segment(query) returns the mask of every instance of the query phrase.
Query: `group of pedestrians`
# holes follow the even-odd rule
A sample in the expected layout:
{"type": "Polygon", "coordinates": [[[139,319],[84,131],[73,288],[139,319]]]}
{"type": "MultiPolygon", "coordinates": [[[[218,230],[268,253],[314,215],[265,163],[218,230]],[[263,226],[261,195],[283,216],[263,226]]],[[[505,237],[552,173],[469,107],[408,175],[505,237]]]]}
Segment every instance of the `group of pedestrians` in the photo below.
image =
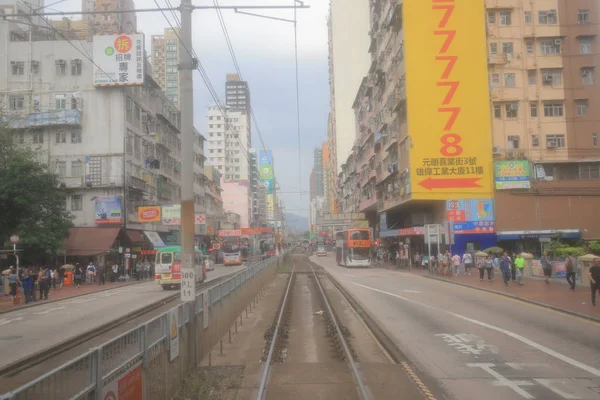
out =
{"type": "Polygon", "coordinates": [[[19,275],[12,265],[9,271],[8,280],[10,291],[11,300],[14,300],[20,287],[22,286],[26,304],[38,300],[48,300],[51,288],[62,290],[64,282],[64,278],[65,272],[64,268],[56,268],[52,269],[46,266],[41,266],[38,270],[31,267],[20,269],[19,275]]]}
{"type": "MultiPolygon", "coordinates": [[[[79,263],[76,263],[74,270],[74,283],[78,289],[82,284],[86,283],[91,286],[96,281],[100,285],[105,285],[106,279],[106,271],[104,266],[101,262],[96,266],[93,262],[89,262],[88,266],[84,269],[79,263]]],[[[116,265],[112,268],[116,267],[118,272],[118,266],[116,265]]]]}

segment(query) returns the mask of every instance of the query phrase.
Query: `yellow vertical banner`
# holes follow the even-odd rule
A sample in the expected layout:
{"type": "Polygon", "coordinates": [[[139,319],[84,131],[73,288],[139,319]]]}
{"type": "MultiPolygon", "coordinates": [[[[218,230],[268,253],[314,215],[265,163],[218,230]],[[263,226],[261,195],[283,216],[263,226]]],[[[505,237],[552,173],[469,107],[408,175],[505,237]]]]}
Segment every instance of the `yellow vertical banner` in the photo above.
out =
{"type": "Polygon", "coordinates": [[[485,13],[483,2],[470,0],[403,0],[408,124],[410,139],[410,166],[412,199],[444,200],[454,198],[493,197],[493,181],[492,148],[486,42],[485,13]]]}

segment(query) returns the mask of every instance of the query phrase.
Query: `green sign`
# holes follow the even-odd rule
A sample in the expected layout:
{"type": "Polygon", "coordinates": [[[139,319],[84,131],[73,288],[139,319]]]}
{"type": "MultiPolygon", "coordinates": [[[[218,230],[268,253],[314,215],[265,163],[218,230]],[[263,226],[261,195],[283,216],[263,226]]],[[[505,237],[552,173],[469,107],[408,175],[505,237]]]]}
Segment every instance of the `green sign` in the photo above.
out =
{"type": "Polygon", "coordinates": [[[528,160],[513,160],[509,161],[495,161],[495,185],[497,190],[508,189],[528,189],[531,187],[530,182],[530,165],[528,160]]]}
{"type": "Polygon", "coordinates": [[[310,239],[314,239],[316,237],[315,233],[310,233],[310,239]]]}
{"type": "Polygon", "coordinates": [[[268,180],[273,179],[273,168],[271,164],[264,164],[259,167],[260,177],[261,180],[268,180]]]}

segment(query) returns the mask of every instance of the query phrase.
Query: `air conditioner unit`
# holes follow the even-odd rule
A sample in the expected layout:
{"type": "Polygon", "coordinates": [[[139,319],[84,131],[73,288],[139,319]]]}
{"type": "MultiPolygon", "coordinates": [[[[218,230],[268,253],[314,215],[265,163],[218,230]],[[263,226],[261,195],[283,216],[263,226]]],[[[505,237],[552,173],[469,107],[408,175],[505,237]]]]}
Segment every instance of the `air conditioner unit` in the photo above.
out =
{"type": "Polygon", "coordinates": [[[527,153],[523,152],[519,152],[521,153],[518,153],[518,158],[522,159],[526,159],[527,157],[527,153]]]}
{"type": "Polygon", "coordinates": [[[506,158],[511,159],[515,158],[515,152],[507,152],[506,154],[506,158]]]}
{"type": "Polygon", "coordinates": [[[555,42],[556,45],[561,45],[563,44],[563,40],[561,39],[556,39],[555,42]]]}
{"type": "Polygon", "coordinates": [[[71,59],[71,64],[78,65],[79,65],[83,62],[82,61],[81,59],[73,59],[72,61],[71,59]]]}
{"type": "Polygon", "coordinates": [[[549,149],[553,149],[558,147],[555,142],[550,142],[546,144],[546,147],[549,149]]]}
{"type": "Polygon", "coordinates": [[[493,149],[493,154],[502,154],[502,148],[499,146],[494,146],[493,149]]]}
{"type": "Polygon", "coordinates": [[[493,56],[489,56],[488,59],[488,64],[495,64],[495,60],[493,56]]]}

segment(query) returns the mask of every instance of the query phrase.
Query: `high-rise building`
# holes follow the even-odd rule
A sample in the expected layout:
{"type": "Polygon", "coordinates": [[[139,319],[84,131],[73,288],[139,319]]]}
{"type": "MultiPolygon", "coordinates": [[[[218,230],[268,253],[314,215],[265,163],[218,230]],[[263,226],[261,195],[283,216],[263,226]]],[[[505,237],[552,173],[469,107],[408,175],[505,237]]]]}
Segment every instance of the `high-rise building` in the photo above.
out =
{"type": "MultiPolygon", "coordinates": [[[[137,22],[136,13],[132,12],[122,13],[116,12],[104,14],[84,14],[84,18],[87,22],[89,27],[93,28],[94,34],[109,34],[132,33],[137,32],[137,22]]],[[[101,1],[91,0],[82,0],[82,12],[89,12],[116,11],[131,11],[135,9],[135,4],[133,0],[105,0],[101,1]]]]}
{"type": "Polygon", "coordinates": [[[250,109],[251,103],[249,86],[247,82],[241,80],[238,74],[226,74],[226,105],[233,109],[246,110],[248,115],[250,115],[250,109]]]}
{"type": "Polygon", "coordinates": [[[151,35],[152,71],[152,75],[166,94],[169,99],[179,108],[180,91],[179,84],[179,61],[180,42],[178,37],[179,33],[179,29],[165,28],[163,35],[151,35]]]}
{"type": "Polygon", "coordinates": [[[324,195],[324,182],[323,159],[323,155],[322,148],[314,148],[314,163],[313,167],[314,175],[315,195],[323,197],[324,195]]]}
{"type": "Polygon", "coordinates": [[[331,0],[328,21],[329,55],[330,92],[332,120],[333,125],[327,134],[335,136],[335,140],[331,140],[331,157],[336,167],[335,173],[339,172],[339,168],[350,154],[356,138],[355,118],[351,108],[363,76],[368,72],[371,61],[368,52],[370,41],[368,33],[370,29],[369,12],[369,0],[331,0]]]}
{"type": "Polygon", "coordinates": [[[256,149],[250,149],[250,182],[252,201],[252,212],[251,225],[255,227],[266,227],[267,223],[266,192],[265,186],[261,180],[259,173],[258,154],[256,149]]]}

